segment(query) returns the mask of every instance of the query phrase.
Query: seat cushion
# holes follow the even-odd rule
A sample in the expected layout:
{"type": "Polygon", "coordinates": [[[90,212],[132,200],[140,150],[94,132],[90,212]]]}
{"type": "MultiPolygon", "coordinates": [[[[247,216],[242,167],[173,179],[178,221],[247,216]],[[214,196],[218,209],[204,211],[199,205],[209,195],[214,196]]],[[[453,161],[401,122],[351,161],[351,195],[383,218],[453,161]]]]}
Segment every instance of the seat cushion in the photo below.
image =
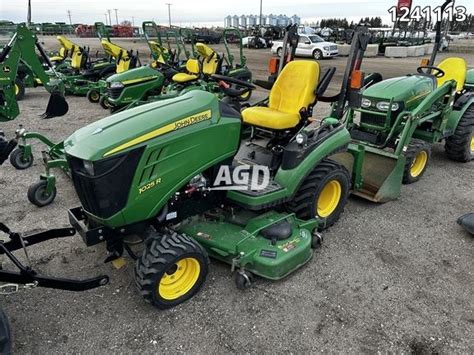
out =
{"type": "Polygon", "coordinates": [[[172,79],[174,82],[183,83],[193,81],[198,79],[198,76],[196,75],[184,73],[177,73],[179,74],[175,74],[172,79]]]}
{"type": "Polygon", "coordinates": [[[287,113],[279,111],[266,107],[257,107],[248,108],[242,111],[243,120],[246,124],[274,130],[283,130],[293,128],[299,123],[300,117],[299,113],[287,113]]]}

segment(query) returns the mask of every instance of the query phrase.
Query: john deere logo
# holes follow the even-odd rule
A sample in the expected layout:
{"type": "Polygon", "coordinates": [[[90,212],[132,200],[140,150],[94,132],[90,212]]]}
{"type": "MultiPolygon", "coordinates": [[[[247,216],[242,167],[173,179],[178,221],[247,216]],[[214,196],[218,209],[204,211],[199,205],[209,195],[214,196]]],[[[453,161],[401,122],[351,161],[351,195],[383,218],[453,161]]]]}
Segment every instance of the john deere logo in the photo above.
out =
{"type": "Polygon", "coordinates": [[[3,67],[3,72],[8,73],[11,71],[10,67],[6,66],[3,67]]]}

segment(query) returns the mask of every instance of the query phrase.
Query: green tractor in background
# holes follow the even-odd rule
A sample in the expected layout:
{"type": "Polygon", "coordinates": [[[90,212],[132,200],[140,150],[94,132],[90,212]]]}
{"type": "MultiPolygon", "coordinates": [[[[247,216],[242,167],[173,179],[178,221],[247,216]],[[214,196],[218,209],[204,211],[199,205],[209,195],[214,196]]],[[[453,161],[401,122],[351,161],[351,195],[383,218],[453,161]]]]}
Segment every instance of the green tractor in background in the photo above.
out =
{"type": "Polygon", "coordinates": [[[111,42],[105,27],[101,22],[96,22],[95,26],[99,39],[108,59],[101,58],[97,60],[92,61],[89,54],[89,49],[82,47],[78,50],[74,50],[71,59],[70,64],[66,66],[61,65],[60,70],[67,94],[83,96],[87,96],[91,102],[98,102],[100,98],[100,91],[105,83],[104,79],[118,72],[123,72],[132,68],[136,67],[139,63],[138,55],[119,46],[111,42]]]}
{"type": "MultiPolygon", "coordinates": [[[[212,74],[217,74],[231,77],[249,82],[252,80],[252,75],[246,64],[246,59],[243,54],[241,34],[239,30],[231,28],[224,31],[224,39],[227,55],[220,55],[203,43],[196,43],[196,57],[190,58],[186,61],[185,68],[171,67],[166,63],[162,64],[154,62],[150,66],[138,68],[121,74],[114,75],[107,79],[107,104],[104,108],[110,108],[113,112],[126,107],[134,106],[148,102],[170,98],[194,90],[203,90],[216,93],[221,95],[225,95],[221,87],[223,83],[219,83],[212,79],[212,74]],[[226,37],[232,35],[240,40],[240,50],[239,55],[240,59],[237,63],[231,52],[226,37]],[[158,71],[153,69],[158,67],[158,71]]],[[[245,96],[240,99],[245,101],[250,99],[251,91],[247,90],[245,96]]],[[[185,38],[185,32],[181,31],[181,38],[185,38]]],[[[234,85],[233,89],[241,89],[234,85]]],[[[192,32],[190,38],[192,44],[192,32]]]]}
{"type": "MultiPolygon", "coordinates": [[[[436,24],[436,41],[433,53],[430,59],[417,69],[417,73],[381,81],[364,90],[354,90],[352,103],[344,118],[352,139],[348,152],[335,159],[352,171],[355,177],[352,187],[354,194],[378,202],[389,201],[399,196],[401,183],[408,184],[418,181],[426,171],[431,153],[431,144],[444,140],[446,153],[451,160],[462,162],[470,162],[474,157],[474,93],[472,89],[474,82],[474,69],[468,72],[465,59],[456,57],[448,58],[436,65],[437,50],[441,36],[441,23],[436,24]]],[[[343,111],[342,106],[335,105],[333,112],[334,117],[340,117],[343,111]]],[[[351,74],[353,81],[358,82],[362,73],[358,71],[351,74]]],[[[441,6],[444,10],[453,0],[448,0],[441,6]]]]}

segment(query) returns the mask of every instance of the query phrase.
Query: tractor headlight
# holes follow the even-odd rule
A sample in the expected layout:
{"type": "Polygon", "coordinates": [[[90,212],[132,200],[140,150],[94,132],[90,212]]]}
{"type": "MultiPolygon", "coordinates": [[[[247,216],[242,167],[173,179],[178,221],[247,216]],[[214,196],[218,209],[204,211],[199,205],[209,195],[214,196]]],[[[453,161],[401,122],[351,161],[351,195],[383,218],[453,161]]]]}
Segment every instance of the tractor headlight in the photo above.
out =
{"type": "Polygon", "coordinates": [[[307,141],[307,136],[305,134],[301,133],[299,133],[296,137],[296,141],[298,145],[302,145],[306,143],[307,141]]]}
{"type": "Polygon", "coordinates": [[[94,176],[94,163],[90,161],[84,160],[83,162],[85,171],[86,171],[88,175],[93,176],[94,176]]]}
{"type": "MultiPolygon", "coordinates": [[[[378,102],[376,106],[378,110],[383,111],[385,112],[389,110],[390,106],[390,102],[382,101],[380,102],[378,102]]],[[[391,110],[393,111],[397,111],[400,107],[401,106],[397,103],[392,103],[391,110]]]]}
{"type": "Polygon", "coordinates": [[[124,87],[124,85],[120,82],[113,82],[110,84],[110,88],[115,89],[120,89],[124,87]]]}
{"type": "Polygon", "coordinates": [[[371,100],[367,99],[368,98],[363,98],[361,102],[361,106],[364,108],[368,108],[371,107],[372,103],[371,100]]]}

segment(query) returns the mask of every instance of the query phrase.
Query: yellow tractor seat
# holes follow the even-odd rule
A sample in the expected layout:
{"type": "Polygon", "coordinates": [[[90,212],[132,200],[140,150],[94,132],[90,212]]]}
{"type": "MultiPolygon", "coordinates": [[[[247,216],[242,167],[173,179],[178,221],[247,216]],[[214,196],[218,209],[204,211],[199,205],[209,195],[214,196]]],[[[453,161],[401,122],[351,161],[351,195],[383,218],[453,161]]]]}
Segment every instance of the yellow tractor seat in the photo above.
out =
{"type": "Polygon", "coordinates": [[[50,61],[53,62],[58,62],[64,60],[64,56],[58,55],[56,56],[49,57],[50,61]]]}
{"type": "Polygon", "coordinates": [[[163,55],[167,53],[167,49],[160,45],[158,42],[154,41],[149,41],[149,46],[151,50],[151,51],[157,59],[156,60],[157,62],[162,64],[166,64],[166,62],[164,59],[163,55]]]}
{"type": "Polygon", "coordinates": [[[254,126],[275,130],[284,130],[293,128],[297,126],[301,119],[300,112],[312,106],[316,100],[315,92],[319,81],[320,69],[319,64],[314,61],[303,61],[292,61],[287,64],[279,75],[270,92],[268,107],[255,106],[243,110],[242,115],[244,123],[254,126]]]}
{"type": "Polygon", "coordinates": [[[186,63],[186,69],[188,73],[180,73],[176,74],[172,77],[172,81],[180,83],[184,83],[196,80],[200,77],[198,76],[199,72],[199,63],[197,59],[189,59],[186,63]]]}
{"type": "Polygon", "coordinates": [[[105,39],[102,39],[101,42],[103,48],[105,52],[116,60],[116,73],[121,73],[126,71],[134,67],[134,60],[133,56],[131,57],[125,49],[105,39]]]}
{"type": "Polygon", "coordinates": [[[210,75],[215,74],[218,68],[219,62],[219,57],[217,53],[213,49],[206,45],[202,43],[198,42],[195,46],[198,53],[202,61],[202,70],[204,74],[210,75]]]}
{"type": "Polygon", "coordinates": [[[467,66],[466,62],[463,58],[457,57],[452,57],[444,60],[436,66],[445,72],[445,75],[437,80],[438,87],[450,80],[455,80],[457,85],[456,86],[456,91],[460,92],[463,88],[465,83],[467,72],[467,66]]]}

